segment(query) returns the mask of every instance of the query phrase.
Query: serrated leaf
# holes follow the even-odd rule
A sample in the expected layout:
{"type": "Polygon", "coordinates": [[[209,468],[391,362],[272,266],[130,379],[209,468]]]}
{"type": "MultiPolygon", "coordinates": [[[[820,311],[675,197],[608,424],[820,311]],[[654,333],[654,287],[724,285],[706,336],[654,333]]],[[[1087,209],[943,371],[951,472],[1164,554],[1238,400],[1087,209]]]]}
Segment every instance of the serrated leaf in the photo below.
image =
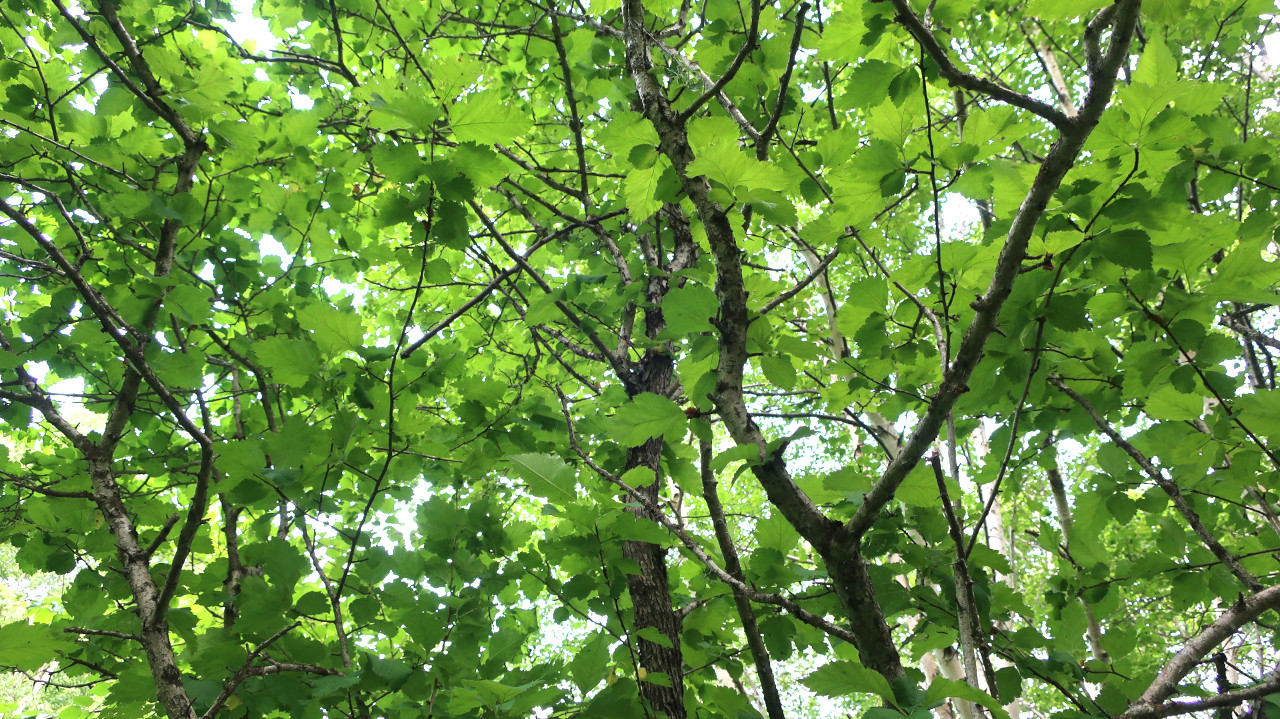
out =
{"type": "Polygon", "coordinates": [[[359,313],[340,310],[327,304],[314,303],[306,306],[297,312],[299,323],[310,332],[317,346],[326,354],[331,354],[359,350],[364,347],[364,328],[359,313]]]}
{"type": "Polygon", "coordinates": [[[669,648],[673,647],[672,641],[655,627],[643,627],[634,633],[641,638],[664,647],[669,648]]]}
{"type": "Polygon", "coordinates": [[[403,683],[413,672],[413,668],[400,659],[392,658],[379,658],[372,661],[372,672],[387,681],[389,685],[395,687],[403,683]]]}
{"type": "Polygon", "coordinates": [[[787,355],[769,354],[758,358],[762,371],[769,382],[782,389],[789,390],[795,387],[797,378],[797,371],[787,355]]]}
{"type": "Polygon", "coordinates": [[[18,668],[27,671],[35,671],[45,664],[57,658],[57,652],[69,651],[74,648],[74,643],[48,625],[32,624],[20,620],[0,627],[0,647],[3,647],[0,664],[18,668]]]}
{"type": "Polygon", "coordinates": [[[1027,5],[1025,11],[1029,15],[1033,15],[1043,20],[1064,20],[1085,16],[1111,4],[1113,0],[1030,0],[1027,5]]]}
{"type": "Polygon", "coordinates": [[[1280,438],[1280,390],[1258,390],[1253,393],[1235,398],[1232,402],[1232,407],[1241,413],[1241,419],[1252,431],[1274,438],[1280,438]]]}
{"type": "Polygon", "coordinates": [[[711,466],[712,470],[718,472],[734,461],[745,460],[750,463],[758,461],[760,453],[759,446],[752,444],[745,444],[735,446],[716,455],[711,462],[711,466]]]}
{"type": "Polygon", "coordinates": [[[648,392],[637,395],[631,402],[620,407],[613,421],[612,438],[627,447],[636,447],[654,437],[663,436],[675,439],[683,435],[688,420],[683,410],[672,399],[648,392]]]}
{"type": "Polygon", "coordinates": [[[663,315],[667,325],[667,329],[677,335],[687,335],[712,331],[711,318],[717,311],[718,301],[713,291],[705,286],[690,282],[681,287],[672,288],[662,302],[663,315]]]}
{"type": "Polygon", "coordinates": [[[800,537],[798,533],[780,511],[773,510],[768,517],[757,522],[755,533],[755,538],[758,543],[759,548],[775,550],[779,556],[785,556],[799,541],[800,537]]]}
{"type": "Polygon", "coordinates": [[[695,159],[685,168],[689,175],[705,175],[708,179],[721,185],[732,193],[755,190],[776,189],[786,182],[786,174],[770,163],[758,160],[739,146],[737,139],[740,131],[730,118],[716,115],[695,120],[689,124],[689,142],[695,153],[695,159]]]}
{"type": "Polygon", "coordinates": [[[597,133],[597,137],[602,147],[616,157],[627,158],[633,149],[639,146],[658,146],[659,138],[651,123],[638,113],[627,111],[619,111],[612,116],[609,123],[597,133]]]}
{"type": "Polygon", "coordinates": [[[533,494],[549,500],[562,501],[576,499],[576,482],[573,471],[559,457],[548,454],[531,454],[511,455],[507,458],[515,469],[519,477],[525,481],[528,489],[533,494]]]}
{"type": "Polygon", "coordinates": [[[980,705],[987,708],[996,719],[1009,719],[1009,714],[999,702],[986,693],[964,682],[950,679],[939,676],[933,680],[926,692],[925,704],[930,706],[948,697],[960,698],[980,705]]]}
{"type": "Polygon", "coordinates": [[[649,168],[633,168],[629,170],[623,182],[623,193],[627,208],[635,218],[648,218],[661,208],[662,202],[657,197],[660,178],[670,164],[662,157],[649,168]]]}
{"type": "Polygon", "coordinates": [[[1134,229],[1127,229],[1107,233],[1096,238],[1099,250],[1107,259],[1116,264],[1130,269],[1143,270],[1151,268],[1153,255],[1151,240],[1145,231],[1134,229]]]}
{"type": "Polygon", "coordinates": [[[1150,0],[1143,4],[1144,15],[1156,22],[1168,24],[1174,24],[1185,19],[1190,6],[1190,0],[1150,0]]]}
{"type": "Polygon", "coordinates": [[[687,167],[687,172],[692,175],[705,175],[709,180],[719,183],[734,193],[744,190],[775,188],[784,184],[787,178],[785,173],[772,164],[758,160],[736,146],[724,143],[704,149],[687,167]]]}
{"type": "Polygon", "coordinates": [[[1184,394],[1169,386],[1165,386],[1159,389],[1148,397],[1144,406],[1144,412],[1153,418],[1163,420],[1189,420],[1198,418],[1203,410],[1203,398],[1198,395],[1184,394]]]}
{"type": "Polygon", "coordinates": [[[603,632],[598,632],[588,641],[583,646],[569,663],[569,668],[575,684],[585,693],[594,688],[606,677],[608,670],[608,647],[611,641],[608,635],[603,632]]]}
{"type": "Polygon", "coordinates": [[[1133,82],[1153,86],[1164,83],[1172,83],[1178,81],[1178,65],[1176,60],[1161,35],[1155,35],[1146,42],[1133,75],[1133,82]]]}
{"type": "Polygon", "coordinates": [[[807,676],[802,683],[818,694],[833,697],[840,697],[858,693],[873,694],[896,706],[897,700],[887,680],[879,673],[855,663],[847,661],[833,661],[821,667],[807,676]]]}
{"type": "MultiPolygon", "coordinates": [[[[939,505],[940,499],[936,476],[931,468],[925,463],[921,463],[911,470],[899,487],[895,495],[897,499],[910,506],[923,507],[933,507],[939,505]]],[[[949,494],[953,499],[961,496],[961,489],[949,475],[946,479],[949,494]]]]}
{"type": "Polygon", "coordinates": [[[259,364],[272,373],[273,379],[282,384],[296,388],[301,388],[318,369],[320,363],[319,354],[314,343],[282,336],[272,336],[254,343],[252,353],[259,364]]]}
{"type": "Polygon", "coordinates": [[[528,121],[513,104],[504,101],[495,91],[484,91],[466,97],[450,109],[450,124],[457,139],[462,142],[473,142],[482,145],[506,143],[528,132],[530,126],[528,121]]]}
{"type": "Polygon", "coordinates": [[[854,62],[863,55],[862,39],[867,32],[860,13],[849,9],[843,9],[832,16],[824,28],[819,42],[817,55],[820,59],[835,62],[854,62]]]}

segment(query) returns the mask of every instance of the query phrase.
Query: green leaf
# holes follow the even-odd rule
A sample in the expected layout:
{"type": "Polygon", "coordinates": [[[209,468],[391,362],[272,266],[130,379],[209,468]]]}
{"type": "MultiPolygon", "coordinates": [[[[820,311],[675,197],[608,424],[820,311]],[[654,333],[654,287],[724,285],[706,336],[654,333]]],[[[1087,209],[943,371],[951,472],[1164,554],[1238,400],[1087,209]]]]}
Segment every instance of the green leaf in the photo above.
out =
{"type": "Polygon", "coordinates": [[[710,288],[690,282],[681,287],[671,289],[662,303],[663,315],[669,331],[680,336],[708,332],[713,329],[710,320],[715,313],[718,302],[714,293],[710,288]]]}
{"type": "Polygon", "coordinates": [[[559,502],[576,500],[576,482],[573,471],[557,456],[546,454],[518,454],[507,457],[520,478],[524,480],[530,493],[548,500],[559,502]]]}
{"type": "Polygon", "coordinates": [[[1009,715],[999,702],[986,693],[964,682],[950,679],[940,676],[933,679],[926,693],[926,703],[931,706],[944,699],[950,697],[958,698],[973,702],[987,708],[996,719],[1009,719],[1009,715]]]}
{"type": "Polygon", "coordinates": [[[310,332],[317,346],[326,354],[333,354],[349,351],[357,351],[364,348],[364,327],[359,313],[354,311],[343,311],[326,304],[310,304],[298,311],[298,322],[310,332]]]}
{"type": "Polygon", "coordinates": [[[787,355],[768,354],[758,358],[762,370],[766,378],[774,385],[785,390],[793,389],[796,385],[797,377],[797,370],[787,355]]]}
{"type": "Polygon", "coordinates": [[[599,131],[598,138],[603,147],[616,157],[627,157],[635,147],[656,147],[659,143],[659,138],[651,123],[645,118],[637,113],[628,111],[620,111],[613,116],[607,126],[599,131]]]}
{"type": "Polygon", "coordinates": [[[643,627],[634,633],[640,638],[667,648],[672,648],[673,644],[669,638],[654,627],[643,627]]]}
{"type": "Polygon", "coordinates": [[[48,625],[32,624],[20,620],[0,626],[0,646],[4,646],[3,655],[0,664],[14,667],[26,671],[36,671],[42,666],[57,659],[59,652],[71,651],[75,644],[48,625]]]}
{"type": "Polygon", "coordinates": [[[466,97],[450,109],[450,124],[457,139],[461,142],[473,142],[483,145],[499,143],[504,144],[529,132],[529,123],[514,103],[505,102],[496,91],[483,91],[466,97]]]}
{"type": "Polygon", "coordinates": [[[786,174],[771,164],[760,161],[740,148],[736,140],[739,130],[730,119],[720,116],[711,116],[692,121],[689,130],[689,140],[695,151],[695,159],[685,168],[689,175],[704,175],[710,180],[723,186],[732,193],[761,189],[777,188],[787,180],[786,174]]]}
{"type": "Polygon", "coordinates": [[[1137,270],[1152,269],[1152,246],[1150,238],[1145,231],[1134,229],[1109,232],[1096,238],[1098,246],[1104,257],[1120,266],[1137,270]]]}
{"type": "Polygon", "coordinates": [[[393,688],[397,688],[404,683],[413,672],[413,668],[400,659],[392,658],[378,658],[372,660],[371,666],[373,673],[387,681],[388,685],[393,688]]]}
{"type": "Polygon", "coordinates": [[[312,342],[304,340],[297,340],[282,336],[272,336],[254,343],[252,351],[254,357],[261,366],[271,372],[274,379],[281,384],[296,388],[302,387],[318,371],[320,364],[318,351],[312,342]]]}
{"type": "Polygon", "coordinates": [[[855,693],[872,694],[896,706],[897,700],[887,680],[881,675],[856,663],[848,661],[832,661],[811,673],[801,682],[815,692],[824,696],[837,697],[848,696],[855,693]]]}
{"type": "Polygon", "coordinates": [[[634,168],[628,172],[624,181],[624,197],[629,210],[635,217],[646,218],[652,215],[661,208],[662,202],[658,197],[661,176],[670,166],[666,158],[662,158],[646,169],[634,168]]]}
{"type": "Polygon", "coordinates": [[[1184,21],[1190,8],[1190,0],[1151,0],[1143,5],[1144,14],[1154,21],[1160,23],[1173,24],[1184,21]]]}
{"type": "Polygon", "coordinates": [[[718,472],[734,461],[745,460],[750,464],[758,461],[760,454],[760,448],[752,443],[734,446],[718,454],[712,459],[711,466],[713,471],[718,472]]]}
{"type": "Polygon", "coordinates": [[[1159,389],[1148,397],[1144,406],[1144,411],[1153,418],[1164,420],[1190,420],[1199,418],[1204,408],[1203,399],[1200,395],[1184,394],[1171,387],[1167,386],[1159,389]]]}
{"type": "Polygon", "coordinates": [[[610,641],[609,635],[598,631],[591,639],[587,641],[570,662],[570,670],[575,684],[585,693],[595,688],[607,676],[608,666],[608,648],[610,641]]]}
{"type": "Polygon", "coordinates": [[[861,57],[863,49],[862,39],[867,32],[861,18],[861,13],[846,8],[832,15],[825,27],[818,43],[818,57],[823,60],[834,62],[852,62],[861,57]]]}
{"type": "Polygon", "coordinates": [[[1232,400],[1232,406],[1241,413],[1241,420],[1255,432],[1269,437],[1280,438],[1280,390],[1256,390],[1251,394],[1243,395],[1232,400]]]}
{"type": "Polygon", "coordinates": [[[1027,13],[1038,17],[1043,20],[1065,20],[1090,15],[1098,10],[1111,4],[1110,0],[1030,0],[1026,8],[1027,13]]]}
{"type": "Polygon", "coordinates": [[[629,403],[620,407],[612,423],[611,437],[625,447],[636,447],[654,437],[664,436],[675,441],[683,435],[689,421],[680,406],[669,398],[646,392],[638,395],[629,403]]]}

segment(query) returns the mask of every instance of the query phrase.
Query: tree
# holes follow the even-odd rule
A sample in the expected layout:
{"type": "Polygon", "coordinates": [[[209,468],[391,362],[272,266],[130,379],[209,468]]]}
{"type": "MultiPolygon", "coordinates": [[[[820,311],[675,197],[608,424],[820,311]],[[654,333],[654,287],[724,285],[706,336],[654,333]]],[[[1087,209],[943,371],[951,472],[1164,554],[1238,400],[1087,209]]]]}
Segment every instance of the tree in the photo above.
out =
{"type": "Polygon", "coordinates": [[[1276,8],[1264,0],[873,2],[428,3],[369,0],[257,3],[274,40],[244,38],[227,3],[12,0],[0,11],[5,97],[0,113],[0,252],[6,325],[0,331],[0,408],[9,441],[0,457],[0,533],[24,570],[67,574],[70,588],[47,607],[0,629],[0,664],[64,685],[92,685],[104,716],[799,716],[816,696],[875,715],[1259,716],[1280,711],[1275,612],[1280,604],[1276,383],[1277,86],[1259,51],[1276,8]]]}

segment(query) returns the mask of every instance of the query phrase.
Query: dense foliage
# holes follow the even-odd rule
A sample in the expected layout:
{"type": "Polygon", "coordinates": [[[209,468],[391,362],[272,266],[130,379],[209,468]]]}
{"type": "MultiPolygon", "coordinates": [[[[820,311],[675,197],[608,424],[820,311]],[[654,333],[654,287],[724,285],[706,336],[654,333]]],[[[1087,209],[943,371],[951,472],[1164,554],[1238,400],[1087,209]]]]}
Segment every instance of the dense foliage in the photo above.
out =
{"type": "Polygon", "coordinates": [[[260,0],[251,10],[269,32],[245,33],[248,16],[220,0],[7,0],[0,9],[0,535],[23,572],[63,575],[24,617],[0,626],[0,664],[47,688],[78,687],[60,701],[60,717],[572,717],[928,716],[1262,717],[1279,713],[1280,395],[1277,391],[1277,84],[1259,46],[1273,29],[1271,0],[989,0],[844,2],[260,0]]]}

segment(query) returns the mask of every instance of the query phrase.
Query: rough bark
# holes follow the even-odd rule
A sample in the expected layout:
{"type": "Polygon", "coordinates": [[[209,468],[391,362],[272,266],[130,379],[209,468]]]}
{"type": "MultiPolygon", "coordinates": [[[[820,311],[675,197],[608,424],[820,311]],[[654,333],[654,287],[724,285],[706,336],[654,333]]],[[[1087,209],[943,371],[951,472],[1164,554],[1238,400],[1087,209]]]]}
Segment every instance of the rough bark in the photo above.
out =
{"type": "MultiPolygon", "coordinates": [[[[1150,717],[1168,716],[1184,712],[1170,710],[1162,704],[1173,695],[1182,679],[1225,640],[1246,624],[1255,620],[1268,610],[1280,608],[1280,586],[1273,586],[1241,599],[1221,614],[1215,621],[1186,643],[1183,649],[1163,667],[1156,678],[1143,693],[1118,719],[1136,719],[1150,717]]],[[[1273,683],[1267,691],[1275,691],[1273,683]]]]}
{"type": "MultiPolygon", "coordinates": [[[[674,719],[685,717],[683,690],[683,664],[681,644],[681,620],[672,603],[664,547],[649,542],[626,540],[623,548],[624,556],[637,563],[639,573],[628,575],[628,584],[633,606],[635,629],[654,628],[668,640],[670,647],[641,637],[637,640],[641,665],[648,674],[663,673],[670,679],[670,687],[642,679],[639,692],[652,708],[674,719]]],[[[653,267],[647,286],[643,330],[651,344],[629,375],[622,378],[631,397],[646,391],[667,397],[677,391],[678,384],[670,351],[656,342],[666,325],[660,305],[670,286],[662,267],[653,267]]],[[[657,512],[662,481],[661,461],[664,442],[662,437],[655,437],[628,451],[624,473],[640,467],[652,473],[652,481],[636,488],[648,500],[645,506],[635,506],[630,511],[640,518],[659,523],[657,512]]],[[[692,259],[692,242],[686,226],[676,214],[675,247],[676,264],[682,266],[692,259]]]]}
{"type": "MultiPolygon", "coordinates": [[[[672,604],[664,548],[654,543],[630,540],[624,543],[624,555],[638,564],[638,573],[628,575],[628,586],[632,601],[634,629],[653,628],[669,640],[670,647],[640,637],[637,642],[641,665],[648,674],[663,673],[669,677],[671,686],[640,680],[640,693],[652,708],[674,719],[685,717],[683,693],[683,663],[681,647],[681,621],[672,604]]],[[[631,450],[628,455],[628,469],[642,467],[654,469],[654,482],[636,488],[656,505],[661,483],[659,469],[663,444],[662,438],[653,438],[640,447],[631,450]]],[[[647,508],[637,507],[631,510],[638,516],[653,521],[658,521],[647,508]]]]}

